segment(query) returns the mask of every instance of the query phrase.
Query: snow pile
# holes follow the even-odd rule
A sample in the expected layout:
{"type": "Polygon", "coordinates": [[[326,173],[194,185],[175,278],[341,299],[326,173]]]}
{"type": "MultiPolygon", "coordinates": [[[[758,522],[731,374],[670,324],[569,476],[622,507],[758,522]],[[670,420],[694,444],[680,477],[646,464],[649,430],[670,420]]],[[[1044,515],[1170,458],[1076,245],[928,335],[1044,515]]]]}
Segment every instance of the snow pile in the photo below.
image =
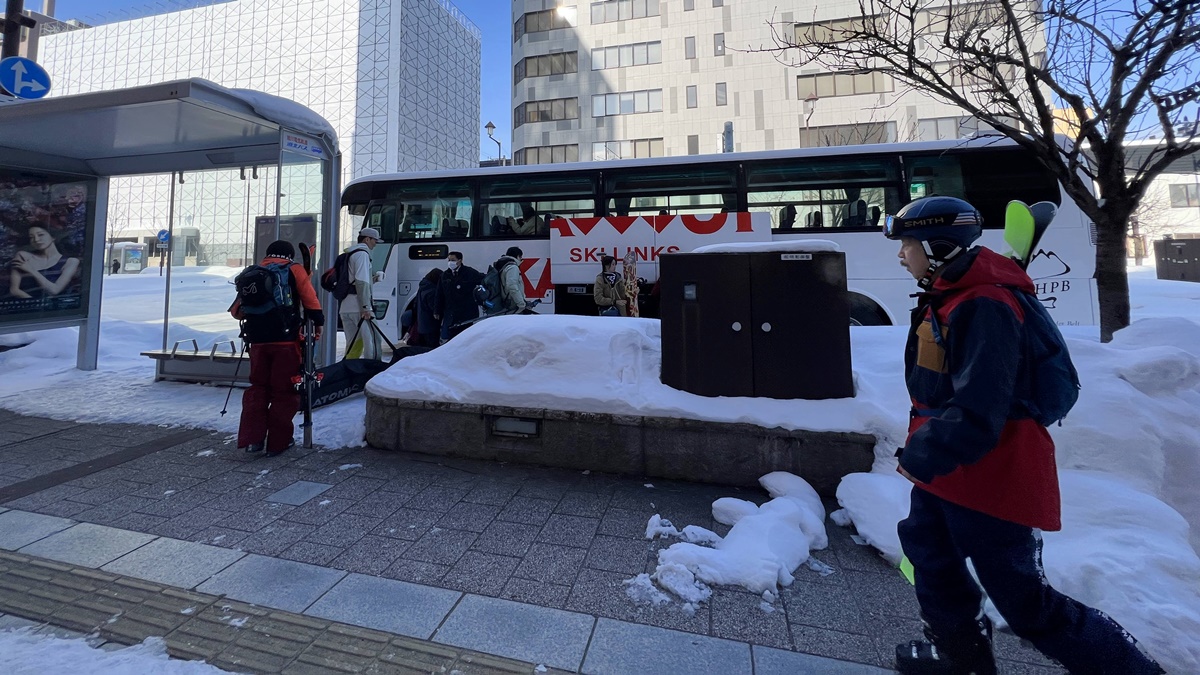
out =
{"type": "Polygon", "coordinates": [[[168,658],[165,642],[159,637],[148,638],[141,644],[110,652],[91,647],[82,639],[62,639],[51,636],[34,634],[25,629],[14,631],[0,631],[0,671],[8,675],[40,675],[46,673],[87,673],[91,675],[141,675],[145,673],[160,675],[217,675],[226,672],[203,662],[175,660],[168,658]]]}
{"type": "Polygon", "coordinates": [[[791,239],[779,241],[712,244],[695,248],[692,253],[739,253],[762,252],[838,252],[842,250],[837,243],[829,240],[815,239],[791,239]]]}
{"type": "Polygon", "coordinates": [[[871,377],[856,377],[856,398],[816,401],[764,399],[744,397],[702,397],[665,386],[659,379],[661,358],[659,321],[633,318],[540,315],[536,316],[498,316],[479,323],[442,348],[405,360],[369,381],[367,392],[381,397],[695,419],[819,431],[857,431],[876,435],[890,449],[901,440],[907,416],[894,402],[904,394],[894,388],[902,385],[898,349],[892,346],[904,330],[893,328],[854,334],[853,361],[859,373],[871,373],[871,377]]]}
{"type": "MultiPolygon", "coordinates": [[[[759,482],[773,498],[762,506],[732,498],[718,499],[713,506],[714,518],[733,529],[723,538],[704,528],[689,526],[680,531],[657,514],[648,521],[646,537],[678,537],[686,540],[659,552],[659,563],[652,577],[655,582],[687,603],[695,604],[708,599],[712,593],[709,585],[737,585],[764,595],[793,582],[792,572],[809,557],[810,550],[824,548],[829,544],[823,523],[825,512],[818,495],[804,479],[785,472],[773,472],[762,477],[759,482]]],[[[635,580],[626,583],[645,584],[647,580],[635,580]]]]}

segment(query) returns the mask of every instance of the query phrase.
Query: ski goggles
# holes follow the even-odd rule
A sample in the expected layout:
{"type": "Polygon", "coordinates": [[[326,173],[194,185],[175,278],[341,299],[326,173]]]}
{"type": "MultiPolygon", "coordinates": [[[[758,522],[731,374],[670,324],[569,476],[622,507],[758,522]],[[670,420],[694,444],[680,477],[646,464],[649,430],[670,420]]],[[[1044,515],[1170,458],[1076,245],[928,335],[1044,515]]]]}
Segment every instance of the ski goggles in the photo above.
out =
{"type": "Polygon", "coordinates": [[[883,233],[889,239],[899,239],[913,231],[934,227],[944,227],[958,224],[960,215],[950,214],[913,219],[905,219],[898,216],[888,214],[883,220],[883,233]]]}

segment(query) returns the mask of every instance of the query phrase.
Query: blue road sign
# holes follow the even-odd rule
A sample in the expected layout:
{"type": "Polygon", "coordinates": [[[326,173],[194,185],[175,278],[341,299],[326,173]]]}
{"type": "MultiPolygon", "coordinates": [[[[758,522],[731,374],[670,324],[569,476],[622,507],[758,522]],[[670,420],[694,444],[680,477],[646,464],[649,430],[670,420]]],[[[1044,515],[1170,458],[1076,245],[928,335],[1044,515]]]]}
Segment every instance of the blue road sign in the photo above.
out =
{"type": "Polygon", "coordinates": [[[170,234],[168,230],[162,229],[157,232],[156,236],[159,242],[166,243],[170,240],[170,234]]]}
{"type": "Polygon", "coordinates": [[[51,86],[51,81],[47,72],[35,62],[23,57],[10,57],[0,61],[0,86],[14,97],[25,99],[40,99],[48,94],[51,86]]]}

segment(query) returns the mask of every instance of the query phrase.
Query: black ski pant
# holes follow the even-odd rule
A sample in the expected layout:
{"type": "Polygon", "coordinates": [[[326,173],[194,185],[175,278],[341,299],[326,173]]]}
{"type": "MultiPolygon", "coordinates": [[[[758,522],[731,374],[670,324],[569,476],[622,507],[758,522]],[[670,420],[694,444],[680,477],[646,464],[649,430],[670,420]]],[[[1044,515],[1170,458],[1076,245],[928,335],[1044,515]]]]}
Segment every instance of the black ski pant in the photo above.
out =
{"type": "Polygon", "coordinates": [[[955,635],[976,622],[981,613],[983,597],[979,586],[969,574],[965,560],[970,559],[985,591],[1015,634],[1029,641],[1044,654],[1058,661],[1072,673],[1124,675],[1161,674],[1159,666],[1140,651],[1134,638],[1107,615],[1054,590],[1045,579],[1041,557],[1042,543],[1039,531],[954,504],[915,486],[911,494],[910,516],[899,523],[898,531],[903,551],[913,565],[916,591],[923,617],[935,635],[955,635]]]}

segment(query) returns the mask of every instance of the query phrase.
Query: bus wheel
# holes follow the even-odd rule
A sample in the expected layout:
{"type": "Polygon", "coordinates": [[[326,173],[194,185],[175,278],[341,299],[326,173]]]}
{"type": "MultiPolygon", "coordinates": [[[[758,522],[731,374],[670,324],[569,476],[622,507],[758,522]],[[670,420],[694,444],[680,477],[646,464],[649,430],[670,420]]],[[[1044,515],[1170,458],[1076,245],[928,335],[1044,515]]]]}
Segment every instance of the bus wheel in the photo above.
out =
{"type": "Polygon", "coordinates": [[[856,293],[849,293],[850,305],[850,325],[855,326],[881,326],[892,325],[885,311],[871,299],[856,293]]]}

